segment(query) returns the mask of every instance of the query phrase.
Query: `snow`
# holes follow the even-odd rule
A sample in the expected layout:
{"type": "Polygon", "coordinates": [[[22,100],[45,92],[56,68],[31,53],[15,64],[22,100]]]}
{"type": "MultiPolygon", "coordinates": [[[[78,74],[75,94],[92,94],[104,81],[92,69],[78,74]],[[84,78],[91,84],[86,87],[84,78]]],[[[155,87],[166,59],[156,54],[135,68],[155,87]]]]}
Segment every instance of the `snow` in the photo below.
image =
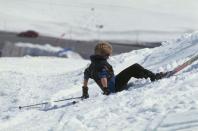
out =
{"type": "MultiPolygon", "coordinates": [[[[158,81],[152,82],[148,79],[138,79],[132,78],[130,81],[130,87],[128,90],[107,96],[102,95],[101,91],[93,81],[89,81],[89,90],[90,98],[79,102],[74,105],[70,104],[74,100],[58,102],[53,101],[72,97],[81,96],[81,89],[83,77],[83,72],[89,63],[89,61],[81,59],[76,60],[70,58],[66,59],[62,58],[38,57],[25,57],[21,58],[1,58],[0,61],[0,113],[0,131],[63,131],[67,130],[72,131],[137,131],[150,131],[157,130],[161,131],[174,130],[196,131],[198,128],[197,109],[198,111],[198,62],[196,61],[183,70],[171,77],[163,79],[158,81]],[[32,108],[25,108],[19,111],[18,106],[21,106],[49,101],[49,103],[45,105],[32,108]]],[[[176,39],[165,42],[159,47],[152,49],[143,49],[122,54],[110,57],[109,61],[113,66],[116,74],[131,64],[138,63],[155,72],[168,71],[188,60],[197,53],[198,45],[198,31],[191,34],[185,34],[176,39]]]]}
{"type": "Polygon", "coordinates": [[[48,56],[61,57],[77,59],[82,59],[82,57],[77,53],[73,51],[69,48],[63,48],[55,46],[54,46],[47,44],[43,45],[27,43],[19,42],[16,43],[6,42],[2,50],[2,57],[13,57],[30,56],[48,56]]]}
{"type": "Polygon", "coordinates": [[[159,130],[186,130],[184,129],[192,130],[196,130],[198,129],[197,125],[198,127],[198,112],[196,111],[187,111],[189,112],[177,113],[169,113],[169,115],[165,118],[163,123],[160,128],[162,128],[159,130]]]}
{"type": "Polygon", "coordinates": [[[32,57],[26,56],[28,57],[16,58],[12,58],[14,57],[9,58],[3,57],[0,59],[1,63],[1,67],[0,71],[4,73],[10,73],[14,72],[17,74],[24,74],[31,75],[29,74],[36,75],[51,75],[64,74],[68,72],[74,71],[83,67],[88,64],[88,61],[86,60],[81,59],[65,58],[47,57],[32,57]],[[77,61],[79,62],[76,62],[77,61]],[[80,63],[82,64],[79,64],[80,63]]]}
{"type": "Polygon", "coordinates": [[[185,32],[192,32],[198,29],[198,0],[185,0],[181,1],[175,0],[154,0],[150,1],[146,0],[96,0],[58,0],[54,1],[50,0],[0,0],[0,30],[20,32],[26,30],[33,30],[37,31],[43,35],[48,35],[58,37],[62,37],[66,39],[94,40],[97,39],[129,42],[154,41],[163,41],[172,39],[185,32]]]}
{"type": "MultiPolygon", "coordinates": [[[[183,70],[171,77],[152,82],[148,79],[138,79],[132,78],[129,83],[129,89],[118,93],[107,96],[102,95],[101,91],[93,81],[89,81],[89,90],[90,98],[82,101],[78,100],[76,104],[72,105],[73,100],[57,102],[54,101],[72,97],[81,96],[81,89],[83,78],[83,72],[90,62],[86,60],[73,58],[74,54],[69,52],[70,58],[43,57],[33,57],[27,56],[20,58],[0,58],[0,131],[104,131],[167,131],[171,130],[194,131],[198,130],[198,69],[198,62],[196,61],[183,70]],[[43,102],[48,102],[47,104],[19,110],[18,107],[43,102]]],[[[116,74],[134,63],[138,63],[154,72],[169,71],[186,61],[197,54],[198,44],[198,32],[187,34],[182,34],[185,32],[192,32],[198,29],[198,0],[181,1],[175,0],[137,0],[133,1],[129,0],[82,0],[58,0],[54,1],[50,0],[0,0],[0,30],[19,32],[26,30],[33,30],[37,31],[42,35],[52,36],[68,39],[93,40],[97,39],[129,42],[134,41],[138,42],[143,41],[168,41],[162,43],[162,46],[152,49],[143,49],[113,56],[108,60],[114,68],[116,74]]],[[[45,46],[27,44],[28,48],[32,47],[50,51],[57,51],[61,48],[53,48],[47,45],[45,46]]],[[[24,47],[23,42],[17,44],[24,47]]]]}

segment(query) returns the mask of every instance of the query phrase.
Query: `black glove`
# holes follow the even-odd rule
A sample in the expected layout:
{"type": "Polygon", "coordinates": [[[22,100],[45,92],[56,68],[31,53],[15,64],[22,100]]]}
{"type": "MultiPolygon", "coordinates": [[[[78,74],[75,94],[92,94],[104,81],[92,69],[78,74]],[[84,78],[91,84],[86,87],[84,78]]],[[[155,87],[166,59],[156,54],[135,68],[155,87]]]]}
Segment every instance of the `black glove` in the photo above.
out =
{"type": "Polygon", "coordinates": [[[107,87],[103,87],[103,94],[105,95],[109,95],[110,93],[109,88],[107,87]]]}
{"type": "Polygon", "coordinates": [[[82,89],[82,99],[86,99],[89,98],[88,89],[88,87],[83,86],[82,89]]]}

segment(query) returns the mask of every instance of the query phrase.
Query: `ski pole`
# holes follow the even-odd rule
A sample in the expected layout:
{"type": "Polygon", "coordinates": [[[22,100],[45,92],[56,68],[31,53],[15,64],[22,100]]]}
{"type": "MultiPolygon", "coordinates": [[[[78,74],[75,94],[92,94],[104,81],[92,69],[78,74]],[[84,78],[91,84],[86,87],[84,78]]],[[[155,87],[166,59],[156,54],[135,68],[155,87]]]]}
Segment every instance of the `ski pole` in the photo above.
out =
{"type": "MultiPolygon", "coordinates": [[[[50,103],[51,102],[43,102],[41,103],[34,104],[23,106],[22,106],[17,107],[21,110],[23,108],[31,107],[35,106],[42,105],[50,103]]],[[[52,102],[57,102],[69,100],[75,99],[79,99],[83,97],[71,97],[73,98],[68,98],[59,100],[53,101],[52,102]]]]}
{"type": "Polygon", "coordinates": [[[79,99],[83,97],[71,97],[73,98],[69,98],[58,100],[52,102],[55,102],[66,101],[66,100],[79,99]]]}

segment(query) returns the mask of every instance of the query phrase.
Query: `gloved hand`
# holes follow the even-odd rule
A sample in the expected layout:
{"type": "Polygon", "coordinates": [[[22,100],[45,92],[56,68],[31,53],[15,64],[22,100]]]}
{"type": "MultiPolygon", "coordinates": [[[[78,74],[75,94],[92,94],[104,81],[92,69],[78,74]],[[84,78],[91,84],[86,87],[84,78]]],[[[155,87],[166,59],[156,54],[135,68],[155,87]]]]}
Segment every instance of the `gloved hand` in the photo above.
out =
{"type": "Polygon", "coordinates": [[[109,95],[110,93],[109,88],[107,87],[103,87],[103,94],[105,95],[109,95]]]}
{"type": "Polygon", "coordinates": [[[88,87],[83,86],[82,89],[82,99],[86,99],[89,98],[88,89],[88,87]]]}

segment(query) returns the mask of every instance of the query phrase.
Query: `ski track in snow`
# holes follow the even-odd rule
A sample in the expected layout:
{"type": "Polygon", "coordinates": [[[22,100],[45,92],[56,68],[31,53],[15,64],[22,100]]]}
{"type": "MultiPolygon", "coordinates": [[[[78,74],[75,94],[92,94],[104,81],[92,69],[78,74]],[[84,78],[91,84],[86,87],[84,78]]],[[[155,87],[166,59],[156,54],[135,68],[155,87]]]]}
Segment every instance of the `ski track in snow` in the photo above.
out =
{"type": "MultiPolygon", "coordinates": [[[[73,131],[146,131],[192,130],[196,131],[198,128],[198,121],[197,117],[198,103],[197,101],[198,97],[198,63],[196,60],[194,63],[170,78],[166,78],[152,83],[149,79],[136,79],[132,78],[130,81],[131,86],[128,90],[107,96],[102,95],[100,90],[92,80],[89,83],[89,90],[90,98],[72,105],[69,100],[57,103],[53,103],[52,101],[81,95],[81,87],[83,75],[83,71],[89,62],[82,62],[81,68],[78,68],[74,62],[68,61],[64,64],[57,60],[55,64],[61,69],[52,71],[48,67],[35,70],[36,67],[31,66],[31,60],[35,62],[35,59],[43,59],[41,58],[31,58],[31,57],[17,63],[21,58],[10,60],[0,59],[3,63],[0,64],[0,106],[0,131],[60,131],[68,130],[73,131]],[[51,103],[31,109],[26,109],[18,110],[18,105],[25,105],[37,103],[47,101],[51,101],[51,103]],[[60,72],[67,67],[68,63],[74,65],[72,71],[60,72]],[[26,61],[30,62],[27,69],[28,73],[19,68],[18,66],[26,66],[26,61]],[[5,65],[14,64],[18,68],[7,67],[5,65]]],[[[114,67],[116,74],[123,69],[128,66],[135,63],[139,63],[155,72],[162,70],[167,71],[172,69],[189,59],[189,57],[197,53],[198,47],[198,32],[191,34],[186,34],[177,39],[165,43],[160,47],[152,49],[144,49],[123,54],[111,57],[109,61],[114,67]]],[[[36,66],[40,65],[44,67],[50,65],[53,67],[54,60],[49,59],[43,63],[39,61],[39,64],[33,64],[36,66]]]]}

